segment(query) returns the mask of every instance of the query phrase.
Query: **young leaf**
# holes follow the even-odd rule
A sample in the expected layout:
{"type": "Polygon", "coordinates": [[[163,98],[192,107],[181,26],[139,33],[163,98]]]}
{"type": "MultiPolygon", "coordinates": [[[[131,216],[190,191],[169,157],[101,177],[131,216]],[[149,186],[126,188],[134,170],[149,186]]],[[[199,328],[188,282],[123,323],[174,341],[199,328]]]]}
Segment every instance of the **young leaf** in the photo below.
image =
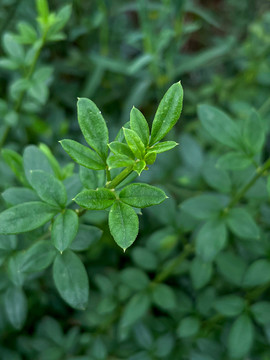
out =
{"type": "Polygon", "coordinates": [[[65,207],[67,200],[67,195],[66,190],[62,182],[56,178],[52,175],[39,170],[31,171],[29,176],[32,186],[35,190],[40,198],[45,202],[53,206],[61,207],[65,207]]]}
{"type": "Polygon", "coordinates": [[[202,227],[198,233],[196,239],[196,253],[205,261],[212,261],[221,250],[225,247],[227,239],[227,230],[224,222],[214,219],[206,222],[202,227]]]}
{"type": "Polygon", "coordinates": [[[109,216],[109,225],[110,231],[114,239],[119,246],[125,251],[135,240],[138,234],[139,226],[138,216],[132,208],[131,206],[124,204],[119,201],[115,201],[110,211],[109,216]]]}
{"type": "Polygon", "coordinates": [[[145,157],[144,159],[147,165],[152,165],[155,161],[156,160],[156,156],[157,156],[155,152],[148,152],[145,157]]]}
{"type": "Polygon", "coordinates": [[[54,221],[52,227],[51,234],[53,243],[57,250],[58,250],[62,253],[66,249],[67,249],[74,239],[77,233],[79,223],[77,214],[72,210],[68,209],[63,213],[59,214],[54,221]]]}
{"type": "Polygon", "coordinates": [[[148,207],[154,205],[158,205],[166,199],[166,195],[163,190],[153,186],[146,184],[134,183],[127,186],[120,191],[119,197],[121,201],[131,206],[139,208],[143,208],[148,207]]]}
{"type": "Polygon", "coordinates": [[[127,167],[132,165],[136,162],[134,160],[129,157],[122,155],[112,155],[107,159],[107,163],[109,167],[109,171],[111,169],[123,167],[127,167]]]}
{"type": "Polygon", "coordinates": [[[257,225],[249,213],[243,208],[235,208],[230,210],[227,219],[227,223],[230,229],[233,233],[241,238],[248,239],[258,239],[260,238],[260,234],[259,229],[257,225]]]}
{"type": "Polygon", "coordinates": [[[135,132],[136,132],[142,141],[145,147],[148,145],[149,139],[149,127],[147,122],[144,116],[139,110],[134,107],[133,107],[130,113],[130,128],[135,132]]]}
{"type": "Polygon", "coordinates": [[[111,142],[109,145],[110,150],[116,155],[125,156],[130,157],[128,158],[134,159],[135,157],[133,153],[128,145],[117,141],[113,141],[115,142],[111,142]]]}
{"type": "Polygon", "coordinates": [[[159,105],[152,125],[150,145],[151,146],[162,139],[171,129],[175,125],[179,118],[182,110],[183,94],[183,90],[180,82],[179,82],[172,85],[165,94],[161,101],[159,105]]]}
{"type": "Polygon", "coordinates": [[[85,310],[88,302],[89,291],[89,287],[88,278],[85,268],[82,262],[78,256],[71,251],[67,249],[63,254],[59,254],[56,258],[54,262],[53,269],[53,276],[56,287],[60,294],[63,299],[72,307],[79,310],[85,310]]]}
{"type": "Polygon", "coordinates": [[[256,154],[261,151],[262,148],[265,140],[265,135],[266,135],[263,123],[258,113],[253,109],[249,117],[247,117],[246,121],[245,121],[243,134],[244,140],[248,148],[252,153],[252,154],[256,154]]]}
{"type": "Polygon", "coordinates": [[[229,353],[232,358],[242,358],[246,356],[249,352],[252,346],[253,341],[254,337],[254,330],[253,325],[251,319],[247,315],[243,314],[237,318],[232,327],[229,334],[228,343],[228,347],[229,353]]]}
{"type": "Polygon", "coordinates": [[[123,128],[125,139],[127,143],[131,150],[138,159],[143,159],[145,152],[145,147],[142,141],[138,135],[137,134],[137,133],[132,130],[124,128],[123,128]]]}
{"type": "Polygon", "coordinates": [[[36,201],[40,200],[36,193],[32,190],[28,188],[15,187],[11,187],[2,193],[2,197],[4,198],[5,202],[11,205],[17,205],[21,203],[32,201],[36,201]]]}
{"type": "Polygon", "coordinates": [[[246,168],[252,164],[252,158],[241,152],[232,151],[227,153],[219,158],[218,163],[217,161],[216,167],[225,170],[241,170],[246,168]]]}
{"type": "Polygon", "coordinates": [[[54,217],[59,210],[53,207],[48,204],[41,202],[29,202],[14,206],[0,213],[0,234],[14,234],[26,232],[33,230],[43,225],[54,217]]]}
{"type": "Polygon", "coordinates": [[[141,161],[136,161],[133,167],[133,170],[136,171],[139,176],[140,176],[142,172],[145,168],[146,166],[146,162],[143,160],[139,160],[141,161]]]}
{"type": "Polygon", "coordinates": [[[83,191],[76,196],[74,200],[77,204],[89,210],[101,210],[105,209],[109,207],[113,204],[116,199],[114,192],[108,189],[104,188],[99,188],[101,189],[93,190],[87,190],[83,191]]]}
{"type": "Polygon", "coordinates": [[[162,153],[168,151],[172,149],[179,144],[173,141],[166,141],[157,144],[151,147],[147,150],[147,154],[153,153],[162,153]]]}
{"type": "Polygon", "coordinates": [[[75,141],[66,139],[61,141],[60,142],[60,143],[63,148],[74,161],[80,165],[90,169],[99,170],[105,169],[106,168],[106,164],[101,158],[98,154],[89,148],[75,141]]]}
{"type": "Polygon", "coordinates": [[[4,302],[6,314],[9,321],[14,328],[18,330],[22,328],[27,316],[27,300],[25,295],[22,289],[15,287],[9,287],[4,296],[4,302]]]}
{"type": "Polygon", "coordinates": [[[87,143],[100,155],[103,160],[106,160],[108,152],[108,147],[107,145],[109,141],[108,129],[104,119],[103,118],[100,111],[97,107],[91,100],[84,98],[79,98],[77,106],[78,108],[78,121],[82,132],[87,143]]]}

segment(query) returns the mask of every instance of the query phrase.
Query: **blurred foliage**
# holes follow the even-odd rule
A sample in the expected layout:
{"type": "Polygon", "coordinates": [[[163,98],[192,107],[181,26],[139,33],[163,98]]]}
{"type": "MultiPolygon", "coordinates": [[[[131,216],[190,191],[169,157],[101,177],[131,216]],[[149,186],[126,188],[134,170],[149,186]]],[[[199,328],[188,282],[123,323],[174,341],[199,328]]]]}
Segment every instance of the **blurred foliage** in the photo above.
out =
{"type": "MultiPolygon", "coordinates": [[[[134,104],[151,120],[165,89],[181,79],[185,92],[182,122],[168,140],[179,141],[179,148],[160,156],[149,172],[144,172],[139,181],[161,186],[170,198],[162,204],[143,211],[140,221],[140,232],[135,244],[124,254],[115,246],[108,229],[105,212],[88,211],[81,219],[80,231],[69,249],[76,251],[86,268],[90,284],[89,302],[86,311],[73,310],[60,298],[53,284],[51,263],[55,255],[42,228],[22,235],[0,236],[0,358],[4,360],[36,359],[41,360],[131,360],[174,359],[209,360],[241,359],[270,360],[270,309],[269,186],[268,174],[270,110],[270,9],[268,0],[151,1],[61,0],[49,2],[50,11],[46,11],[46,1],[40,0],[36,9],[34,0],[1,0],[0,5],[0,77],[0,145],[3,150],[0,160],[1,192],[18,187],[25,182],[21,155],[28,144],[37,145],[55,172],[64,179],[71,196],[82,187],[78,167],[74,169],[58,142],[64,137],[81,140],[76,114],[76,97],[87,97],[94,101],[102,111],[112,135],[129,120],[129,111],[134,104]],[[215,222],[211,216],[221,212],[227,221],[215,222]],[[236,147],[233,140],[235,135],[242,140],[236,147]],[[219,129],[210,122],[214,118],[220,125],[219,129]]],[[[16,193],[12,200],[3,194],[0,205],[2,210],[18,200],[16,193]]],[[[35,195],[30,188],[24,197],[34,199],[35,195]]]]}

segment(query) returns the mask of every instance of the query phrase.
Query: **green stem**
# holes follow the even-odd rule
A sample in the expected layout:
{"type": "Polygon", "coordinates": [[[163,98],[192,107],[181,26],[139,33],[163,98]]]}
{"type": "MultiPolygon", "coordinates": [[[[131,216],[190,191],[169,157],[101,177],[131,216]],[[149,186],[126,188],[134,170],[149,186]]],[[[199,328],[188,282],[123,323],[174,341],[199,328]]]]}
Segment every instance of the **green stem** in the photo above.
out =
{"type": "Polygon", "coordinates": [[[264,176],[265,171],[269,169],[270,167],[270,157],[262,166],[257,168],[256,171],[256,172],[250,181],[245,185],[242,188],[231,200],[227,207],[226,206],[226,211],[227,211],[237,204],[239,201],[245,194],[255,183],[263,174],[264,176]]]}
{"type": "Polygon", "coordinates": [[[110,189],[114,189],[124,180],[131,174],[133,170],[133,166],[130,166],[126,168],[111,181],[106,184],[106,188],[110,189]]]}
{"type": "Polygon", "coordinates": [[[174,271],[188,256],[194,252],[194,246],[190,244],[186,244],[188,245],[185,245],[184,249],[181,253],[181,254],[176,257],[171,261],[170,262],[167,267],[164,268],[161,272],[157,274],[153,281],[153,283],[158,283],[162,282],[170,276],[174,271]]]}

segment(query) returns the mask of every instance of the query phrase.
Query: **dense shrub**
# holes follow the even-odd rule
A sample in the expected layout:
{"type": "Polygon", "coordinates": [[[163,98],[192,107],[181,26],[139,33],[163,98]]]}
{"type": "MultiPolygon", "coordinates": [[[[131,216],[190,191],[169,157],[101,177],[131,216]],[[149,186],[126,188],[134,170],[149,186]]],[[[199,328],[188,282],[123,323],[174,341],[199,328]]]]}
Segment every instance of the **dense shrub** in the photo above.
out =
{"type": "Polygon", "coordinates": [[[0,115],[1,173],[0,228],[0,358],[4,360],[30,359],[51,360],[121,359],[138,360],[165,359],[217,360],[230,359],[270,359],[269,343],[270,325],[269,195],[270,53],[270,13],[268,1],[211,1],[207,2],[175,1],[74,1],[72,5],[66,1],[48,2],[44,0],[30,1],[5,0],[0,3],[0,30],[2,42],[0,63],[1,85],[0,115]],[[184,89],[183,112],[179,121],[183,93],[179,79],[184,89]]]}

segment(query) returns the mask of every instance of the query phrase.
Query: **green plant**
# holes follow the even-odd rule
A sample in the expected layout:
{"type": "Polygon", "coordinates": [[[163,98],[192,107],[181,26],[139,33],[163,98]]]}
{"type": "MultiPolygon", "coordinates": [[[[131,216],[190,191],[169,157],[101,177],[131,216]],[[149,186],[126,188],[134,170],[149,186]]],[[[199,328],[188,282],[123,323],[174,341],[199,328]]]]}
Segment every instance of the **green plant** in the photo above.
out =
{"type": "MultiPolygon", "coordinates": [[[[72,250],[72,245],[79,229],[79,218],[88,210],[104,210],[109,208],[109,229],[115,241],[125,251],[136,239],[139,229],[138,215],[133,208],[139,209],[159,204],[167,197],[161,189],[147,184],[137,183],[127,184],[154,162],[158,154],[174,148],[178,143],[171,141],[160,142],[176,123],[182,111],[183,92],[181,84],[177,83],[170,87],[161,101],[154,118],[150,136],[148,124],[142,113],[136,107],[131,110],[129,124],[122,128],[114,141],[110,143],[107,125],[96,105],[90,100],[84,98],[78,99],[78,121],[84,137],[90,148],[73,140],[64,140],[60,141],[63,148],[80,167],[80,178],[85,190],[77,193],[73,186],[70,167],[61,169],[57,161],[45,145],[41,145],[39,150],[36,146],[27,146],[22,158],[13,151],[5,149],[2,153],[7,163],[25,187],[8,189],[3,194],[5,201],[12,206],[0,214],[0,235],[11,235],[30,232],[42,226],[49,230],[41,238],[51,237],[52,243],[60,254],[56,256],[49,242],[39,241],[27,251],[17,255],[9,261],[9,267],[18,269],[23,278],[23,272],[39,271],[47,267],[54,261],[53,270],[55,284],[61,295],[72,307],[84,309],[88,300],[88,281],[85,269],[80,259],[72,250]],[[82,208],[73,208],[72,200],[82,208]],[[124,168],[119,173],[118,168],[124,168]]],[[[12,298],[20,298],[22,305],[25,301],[20,289],[16,288],[13,292],[9,290],[7,296],[12,303],[12,298]]],[[[13,278],[14,285],[22,285],[23,279],[13,278]]]]}

